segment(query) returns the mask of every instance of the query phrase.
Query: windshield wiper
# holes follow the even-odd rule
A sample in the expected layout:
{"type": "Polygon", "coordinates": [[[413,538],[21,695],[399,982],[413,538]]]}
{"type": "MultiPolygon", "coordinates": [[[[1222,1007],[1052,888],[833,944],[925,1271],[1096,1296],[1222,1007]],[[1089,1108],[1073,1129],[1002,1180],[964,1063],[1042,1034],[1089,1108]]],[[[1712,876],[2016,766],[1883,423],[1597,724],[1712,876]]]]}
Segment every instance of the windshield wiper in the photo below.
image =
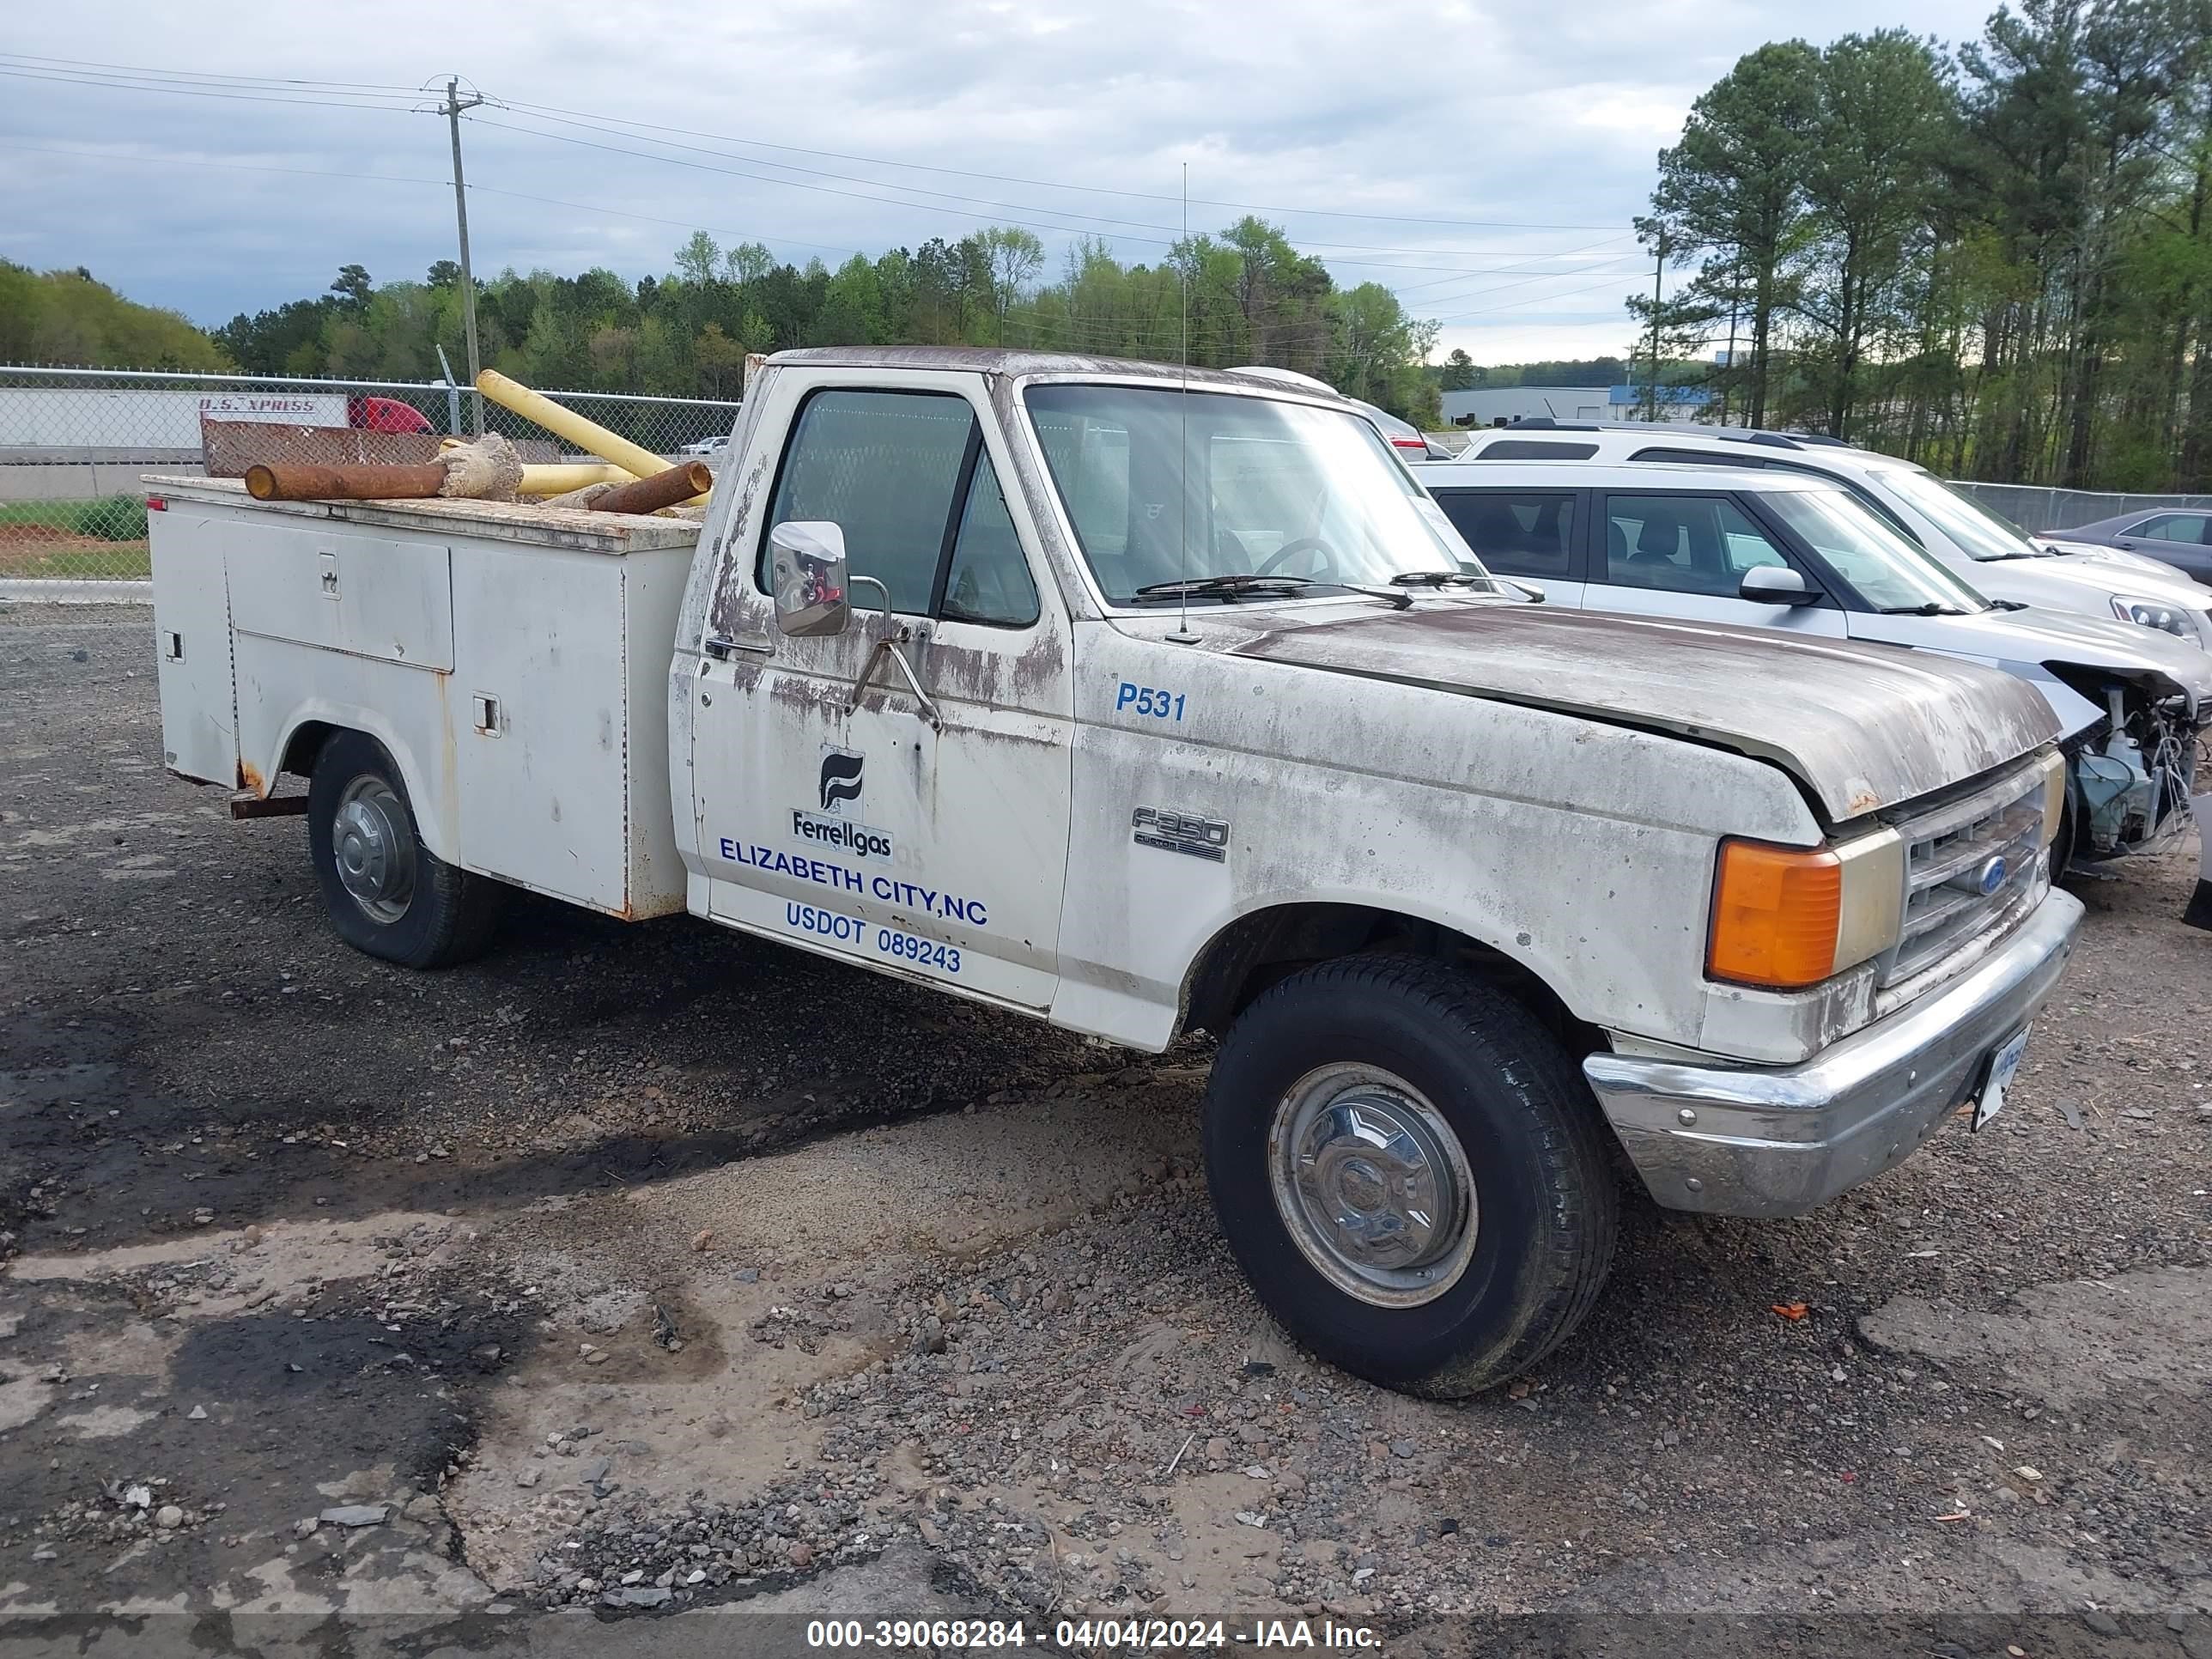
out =
{"type": "Polygon", "coordinates": [[[1479,586],[1492,593],[1502,596],[1519,595],[1523,599],[1541,600],[1542,590],[1515,580],[1487,573],[1478,574],[1463,571],[1426,570],[1401,573],[1389,579],[1395,586],[1426,586],[1439,589],[1448,586],[1479,586]]]}
{"type": "Polygon", "coordinates": [[[1961,616],[1971,614],[1965,610],[1935,601],[1929,601],[1919,605],[1884,607],[1878,608],[1876,614],[1895,616],[1900,615],[1926,617],[1946,616],[1961,616]]]}
{"type": "Polygon", "coordinates": [[[1214,575],[1149,584],[1136,589],[1133,598],[1139,602],[1159,602],[1192,597],[1215,597],[1233,602],[1241,596],[1297,592],[1310,589],[1326,588],[1353,592],[1385,600],[1401,610],[1411,607],[1411,597],[1402,592],[1374,589],[1341,582],[1328,582],[1295,575],[1243,574],[1214,575]]]}
{"type": "Polygon", "coordinates": [[[1494,579],[1460,570],[1438,569],[1403,572],[1390,576],[1389,582],[1395,586],[1419,586],[1438,587],[1453,585],[1474,585],[1478,583],[1494,586],[1494,579]]]}
{"type": "Polygon", "coordinates": [[[1233,599],[1240,594],[1275,591],[1290,592],[1318,585],[1310,579],[1294,575],[1238,574],[1213,575],[1152,583],[1137,588],[1132,597],[1139,601],[1164,600],[1187,597],[1218,597],[1233,599]]]}

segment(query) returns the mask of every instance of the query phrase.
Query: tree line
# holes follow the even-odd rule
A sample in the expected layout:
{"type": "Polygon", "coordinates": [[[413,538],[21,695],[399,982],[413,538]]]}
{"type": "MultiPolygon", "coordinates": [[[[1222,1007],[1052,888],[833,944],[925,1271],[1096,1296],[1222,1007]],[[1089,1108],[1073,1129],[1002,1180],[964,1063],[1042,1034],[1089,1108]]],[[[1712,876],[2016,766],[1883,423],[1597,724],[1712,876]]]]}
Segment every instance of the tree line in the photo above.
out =
{"type": "MultiPolygon", "coordinates": [[[[1321,262],[1297,252],[1279,228],[1249,216],[1221,232],[1188,238],[1157,264],[1122,264],[1101,240],[1077,242],[1048,278],[1045,247],[1029,230],[1000,227],[829,265],[780,262],[757,241],[724,247],[702,230],[676,251],[670,272],[631,283],[602,268],[572,276],[508,270],[477,286],[481,361],[529,385],[557,389],[730,398],[738,396],[746,354],[818,344],[988,344],[1176,362],[1185,347],[1194,367],[1263,363],[1295,368],[1425,425],[1437,421],[1437,387],[1422,365],[1434,342],[1434,326],[1409,318],[1390,290],[1373,283],[1340,289],[1321,262]]],[[[211,332],[215,346],[248,373],[396,380],[436,379],[441,345],[458,368],[465,362],[459,267],[440,260],[422,280],[376,283],[360,264],[344,266],[329,292],[235,319],[211,332]]]]}
{"type": "Polygon", "coordinates": [[[1646,335],[1638,369],[1695,360],[1726,421],[1819,431],[1906,455],[1949,475],[2090,489],[2195,491],[2212,489],[2212,0],[2017,0],[1954,52],[1899,28],[1843,37],[1824,49],[1791,40],[1749,52],[1696,101],[1680,143],[1662,153],[1650,216],[1638,222],[1648,245],[1691,279],[1663,301],[1631,301],[1646,335]]]}
{"type": "Polygon", "coordinates": [[[0,362],[146,368],[189,372],[218,371],[234,367],[221,347],[180,314],[129,301],[81,268],[41,273],[0,258],[0,362]]]}

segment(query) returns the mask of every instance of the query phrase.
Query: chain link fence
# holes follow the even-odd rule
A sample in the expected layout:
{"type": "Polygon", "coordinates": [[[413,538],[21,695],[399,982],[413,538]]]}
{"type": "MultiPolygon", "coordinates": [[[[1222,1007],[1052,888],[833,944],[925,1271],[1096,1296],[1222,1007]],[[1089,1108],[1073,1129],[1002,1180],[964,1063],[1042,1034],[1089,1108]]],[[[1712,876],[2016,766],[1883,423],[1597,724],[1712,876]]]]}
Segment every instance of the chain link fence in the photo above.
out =
{"type": "Polygon", "coordinates": [[[2212,495],[2170,495],[2089,491],[2037,486],[1960,481],[1958,487],[1973,495],[1979,502],[2032,534],[2048,534],[2138,510],[2212,508],[2212,495]]]}
{"type": "MultiPolygon", "coordinates": [[[[581,459],[534,424],[464,387],[446,384],[0,366],[0,580],[143,580],[150,574],[143,474],[200,475],[207,471],[204,422],[240,422],[443,435],[496,430],[526,446],[532,459],[581,459]]],[[[739,407],[734,402],[546,390],[557,402],[671,460],[727,437],[739,407]]]]}
{"type": "MultiPolygon", "coordinates": [[[[204,422],[248,422],[446,435],[495,430],[526,446],[531,459],[587,459],[562,449],[550,434],[467,388],[446,383],[323,380],[0,365],[0,580],[144,580],[149,574],[143,474],[198,474],[206,471],[204,422]]],[[[578,413],[668,459],[708,451],[735,427],[736,402],[539,389],[578,413]]],[[[2031,532],[2050,532],[2142,507],[2212,507],[2212,496],[2103,493],[1964,481],[1977,499],[2031,532]]]]}

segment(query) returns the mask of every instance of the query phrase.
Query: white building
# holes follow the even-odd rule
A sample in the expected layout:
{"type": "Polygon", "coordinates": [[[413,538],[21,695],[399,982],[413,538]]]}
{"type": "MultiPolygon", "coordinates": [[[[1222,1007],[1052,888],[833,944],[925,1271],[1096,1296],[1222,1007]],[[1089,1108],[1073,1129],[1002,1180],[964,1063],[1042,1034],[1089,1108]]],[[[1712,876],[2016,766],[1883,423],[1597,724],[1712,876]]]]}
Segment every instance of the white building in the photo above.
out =
{"type": "MultiPolygon", "coordinates": [[[[1595,386],[1526,386],[1449,391],[1441,393],[1443,416],[1447,426],[1492,426],[1528,418],[1547,417],[1564,422],[1638,420],[1644,417],[1645,389],[1633,384],[1595,386]]],[[[1660,419],[1670,422],[1691,422],[1711,395],[1702,387],[1662,386],[1660,419]]]]}

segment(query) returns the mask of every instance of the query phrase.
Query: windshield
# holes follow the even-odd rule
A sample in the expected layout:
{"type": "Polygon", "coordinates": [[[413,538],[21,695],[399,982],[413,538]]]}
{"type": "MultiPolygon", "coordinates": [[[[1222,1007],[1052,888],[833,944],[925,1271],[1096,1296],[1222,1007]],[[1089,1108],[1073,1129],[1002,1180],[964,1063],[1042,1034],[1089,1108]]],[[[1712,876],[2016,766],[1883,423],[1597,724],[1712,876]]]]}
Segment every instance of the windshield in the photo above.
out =
{"type": "MultiPolygon", "coordinates": [[[[1231,576],[1284,577],[1322,584],[1386,584],[1404,573],[1484,572],[1435,503],[1409,479],[1371,424],[1352,413],[1251,396],[1088,384],[1047,384],[1028,389],[1026,404],[1083,554],[1106,598],[1116,604],[1152,603],[1146,588],[1231,576]]],[[[1192,602],[1231,602],[1234,594],[1188,592],[1192,602]]]]}
{"type": "Polygon", "coordinates": [[[1978,592],[1838,487],[1765,493],[1759,501],[1790,526],[1874,611],[1899,611],[1926,609],[1975,614],[1991,608],[1978,592]]]}
{"type": "Polygon", "coordinates": [[[1978,562],[2050,556],[2021,532],[1969,495],[1917,468],[1877,468],[1873,476],[1920,511],[1968,556],[1978,562]]]}

